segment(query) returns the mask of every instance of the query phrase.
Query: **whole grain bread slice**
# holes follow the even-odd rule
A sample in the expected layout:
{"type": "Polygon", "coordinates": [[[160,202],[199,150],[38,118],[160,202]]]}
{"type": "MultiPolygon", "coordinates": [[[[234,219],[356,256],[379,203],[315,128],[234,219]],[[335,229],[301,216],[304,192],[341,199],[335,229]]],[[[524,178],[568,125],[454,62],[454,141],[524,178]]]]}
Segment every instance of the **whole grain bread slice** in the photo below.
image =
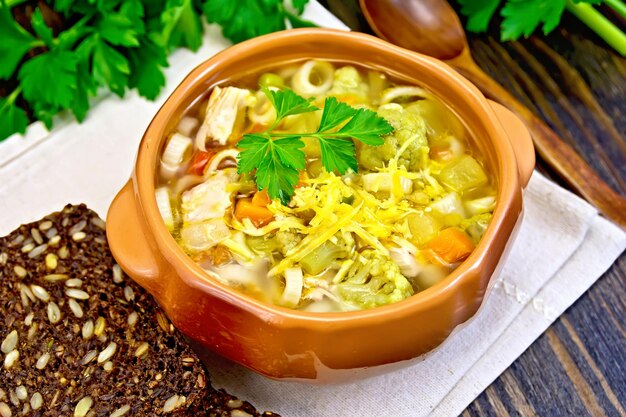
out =
{"type": "MultiPolygon", "coordinates": [[[[110,254],[105,237],[105,223],[93,212],[85,207],[68,205],[61,212],[52,214],[37,222],[22,226],[0,241],[0,417],[29,416],[183,416],[261,416],[253,406],[210,386],[208,374],[198,358],[159,308],[154,299],[125,275],[110,254]]],[[[267,411],[263,416],[277,416],[267,411]]]]}

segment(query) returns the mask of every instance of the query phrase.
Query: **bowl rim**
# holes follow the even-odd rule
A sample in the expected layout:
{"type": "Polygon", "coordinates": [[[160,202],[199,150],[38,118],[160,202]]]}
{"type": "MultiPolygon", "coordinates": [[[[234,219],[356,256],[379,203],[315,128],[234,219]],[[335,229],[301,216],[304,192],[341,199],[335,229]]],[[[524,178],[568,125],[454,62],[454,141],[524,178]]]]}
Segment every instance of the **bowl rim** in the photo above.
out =
{"type": "Polygon", "coordinates": [[[150,234],[162,256],[172,265],[176,263],[193,272],[193,278],[188,274],[179,274],[180,278],[188,285],[211,295],[264,319],[279,323],[284,327],[320,324],[319,330],[335,331],[328,324],[353,327],[355,322],[369,323],[413,315],[420,311],[429,310],[453,295],[454,289],[461,286],[484,262],[497,234],[505,223],[517,194],[522,190],[518,176],[516,159],[512,146],[508,140],[494,140],[495,136],[509,138],[486,99],[476,87],[445,63],[436,59],[407,50],[370,35],[342,30],[321,28],[304,28],[287,30],[258,37],[232,46],[214,55],[193,69],[168,97],[149,125],[140,143],[133,176],[134,193],[143,216],[148,226],[145,232],[150,234]],[[311,40],[311,36],[330,42],[337,41],[360,44],[376,52],[411,60],[424,71],[438,72],[448,82],[459,87],[458,99],[471,103],[473,110],[481,115],[480,122],[488,133],[490,144],[495,147],[498,174],[498,201],[489,225],[482,239],[468,258],[440,282],[399,302],[370,309],[344,312],[316,313],[291,309],[261,301],[228,286],[209,275],[180,248],[165,226],[159,213],[154,196],[156,163],[162,142],[168,134],[160,134],[170,118],[180,116],[178,109],[194,85],[198,85],[213,72],[238,56],[261,46],[271,49],[273,42],[293,44],[311,40]]]}

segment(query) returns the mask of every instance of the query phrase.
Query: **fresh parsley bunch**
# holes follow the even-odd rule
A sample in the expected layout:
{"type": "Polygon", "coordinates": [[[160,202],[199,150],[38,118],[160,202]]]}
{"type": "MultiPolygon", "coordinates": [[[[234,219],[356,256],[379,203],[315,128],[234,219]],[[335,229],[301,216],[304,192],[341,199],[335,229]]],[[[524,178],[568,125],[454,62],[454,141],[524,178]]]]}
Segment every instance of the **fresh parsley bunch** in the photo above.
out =
{"type": "Polygon", "coordinates": [[[500,13],[503,19],[501,26],[501,37],[502,41],[518,39],[520,36],[529,37],[540,25],[544,34],[548,34],[558,26],[563,13],[566,9],[576,16],[599,35],[621,55],[626,56],[626,35],[600,13],[592,5],[604,4],[623,18],[626,18],[626,4],[621,0],[458,0],[462,7],[460,12],[468,17],[467,24],[467,29],[474,32],[482,32],[486,31],[490,21],[498,8],[502,6],[500,13]]]}
{"type": "Polygon", "coordinates": [[[301,137],[315,138],[319,141],[321,152],[321,162],[326,171],[344,174],[350,170],[356,173],[358,169],[356,157],[354,139],[371,146],[378,146],[384,143],[381,136],[392,132],[393,128],[385,119],[368,109],[356,109],[331,97],[325,99],[320,125],[315,132],[294,134],[274,132],[276,128],[286,116],[317,111],[321,109],[311,104],[314,98],[306,99],[288,89],[275,91],[267,89],[263,90],[276,111],[276,121],[264,132],[247,134],[236,145],[242,150],[238,157],[238,170],[239,174],[256,172],[255,177],[258,190],[266,189],[272,199],[278,198],[285,205],[289,203],[299,179],[299,171],[304,171],[306,164],[305,154],[301,150],[305,145],[301,137]]]}
{"type": "Polygon", "coordinates": [[[39,7],[32,14],[29,27],[25,28],[15,21],[12,10],[26,0],[0,0],[0,89],[8,90],[6,97],[0,97],[0,141],[17,132],[23,133],[30,121],[41,120],[50,128],[55,114],[69,109],[79,122],[85,119],[90,105],[90,99],[104,88],[122,97],[128,89],[136,89],[139,94],[151,100],[157,97],[165,83],[163,68],[168,66],[167,55],[173,50],[182,46],[196,51],[201,45],[204,28],[203,16],[221,26],[225,36],[235,42],[286,28],[288,22],[293,27],[314,25],[298,17],[308,0],[294,0],[290,9],[279,0],[54,0],[44,14],[39,7]],[[63,30],[56,34],[47,22],[59,19],[63,21],[63,30]]]}

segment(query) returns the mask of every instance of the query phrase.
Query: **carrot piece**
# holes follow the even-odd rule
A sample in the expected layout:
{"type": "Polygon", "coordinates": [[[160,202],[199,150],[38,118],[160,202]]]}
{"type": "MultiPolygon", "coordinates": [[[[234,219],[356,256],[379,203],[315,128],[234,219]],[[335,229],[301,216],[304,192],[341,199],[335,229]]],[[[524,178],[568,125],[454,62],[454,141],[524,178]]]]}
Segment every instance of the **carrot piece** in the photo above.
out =
{"type": "Polygon", "coordinates": [[[234,216],[240,221],[245,218],[249,218],[256,227],[259,227],[269,223],[273,220],[273,215],[271,211],[265,207],[256,205],[250,199],[246,198],[247,199],[240,199],[235,207],[234,216]]]}
{"type": "Polygon", "coordinates": [[[252,204],[263,207],[265,207],[271,203],[271,200],[266,190],[261,190],[263,191],[257,191],[252,198],[252,204]]]}
{"type": "Polygon", "coordinates": [[[190,162],[188,169],[187,167],[187,173],[195,175],[203,175],[205,167],[206,167],[212,158],[215,154],[215,152],[196,151],[193,155],[190,162]]]}
{"type": "Polygon", "coordinates": [[[439,259],[449,264],[460,262],[464,260],[470,255],[474,248],[474,244],[468,235],[460,229],[452,227],[443,230],[433,239],[426,244],[426,247],[432,251],[436,256],[432,257],[431,261],[439,261],[439,259]]]}

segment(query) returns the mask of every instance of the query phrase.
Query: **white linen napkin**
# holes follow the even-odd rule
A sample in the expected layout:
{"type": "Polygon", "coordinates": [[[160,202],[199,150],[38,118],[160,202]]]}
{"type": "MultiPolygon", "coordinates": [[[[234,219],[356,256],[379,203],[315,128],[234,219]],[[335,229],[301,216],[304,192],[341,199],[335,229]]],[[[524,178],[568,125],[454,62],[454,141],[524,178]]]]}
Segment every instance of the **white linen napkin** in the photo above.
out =
{"type": "MultiPolygon", "coordinates": [[[[492,292],[475,318],[454,333],[441,347],[422,361],[403,370],[351,384],[326,387],[268,380],[241,367],[214,357],[207,364],[215,385],[253,403],[260,409],[273,410],[285,416],[351,416],[358,415],[421,416],[430,415],[446,416],[458,414],[526,349],[554,320],[600,277],[626,247],[626,233],[611,223],[599,217],[595,208],[535,172],[525,194],[525,217],[517,240],[492,292]]],[[[156,102],[149,102],[130,92],[123,100],[111,95],[101,98],[82,125],[61,117],[53,132],[47,132],[38,122],[30,127],[25,138],[16,136],[0,144],[0,235],[5,235],[22,223],[33,221],[70,203],[85,203],[104,217],[115,194],[129,178],[142,134],[162,102],[189,71],[202,61],[230,44],[219,35],[219,29],[211,25],[206,33],[204,45],[196,54],[181,49],[173,55],[166,73],[168,82],[164,92],[156,102]]],[[[306,17],[323,26],[345,28],[337,19],[313,0],[306,11],[306,17]]]]}

